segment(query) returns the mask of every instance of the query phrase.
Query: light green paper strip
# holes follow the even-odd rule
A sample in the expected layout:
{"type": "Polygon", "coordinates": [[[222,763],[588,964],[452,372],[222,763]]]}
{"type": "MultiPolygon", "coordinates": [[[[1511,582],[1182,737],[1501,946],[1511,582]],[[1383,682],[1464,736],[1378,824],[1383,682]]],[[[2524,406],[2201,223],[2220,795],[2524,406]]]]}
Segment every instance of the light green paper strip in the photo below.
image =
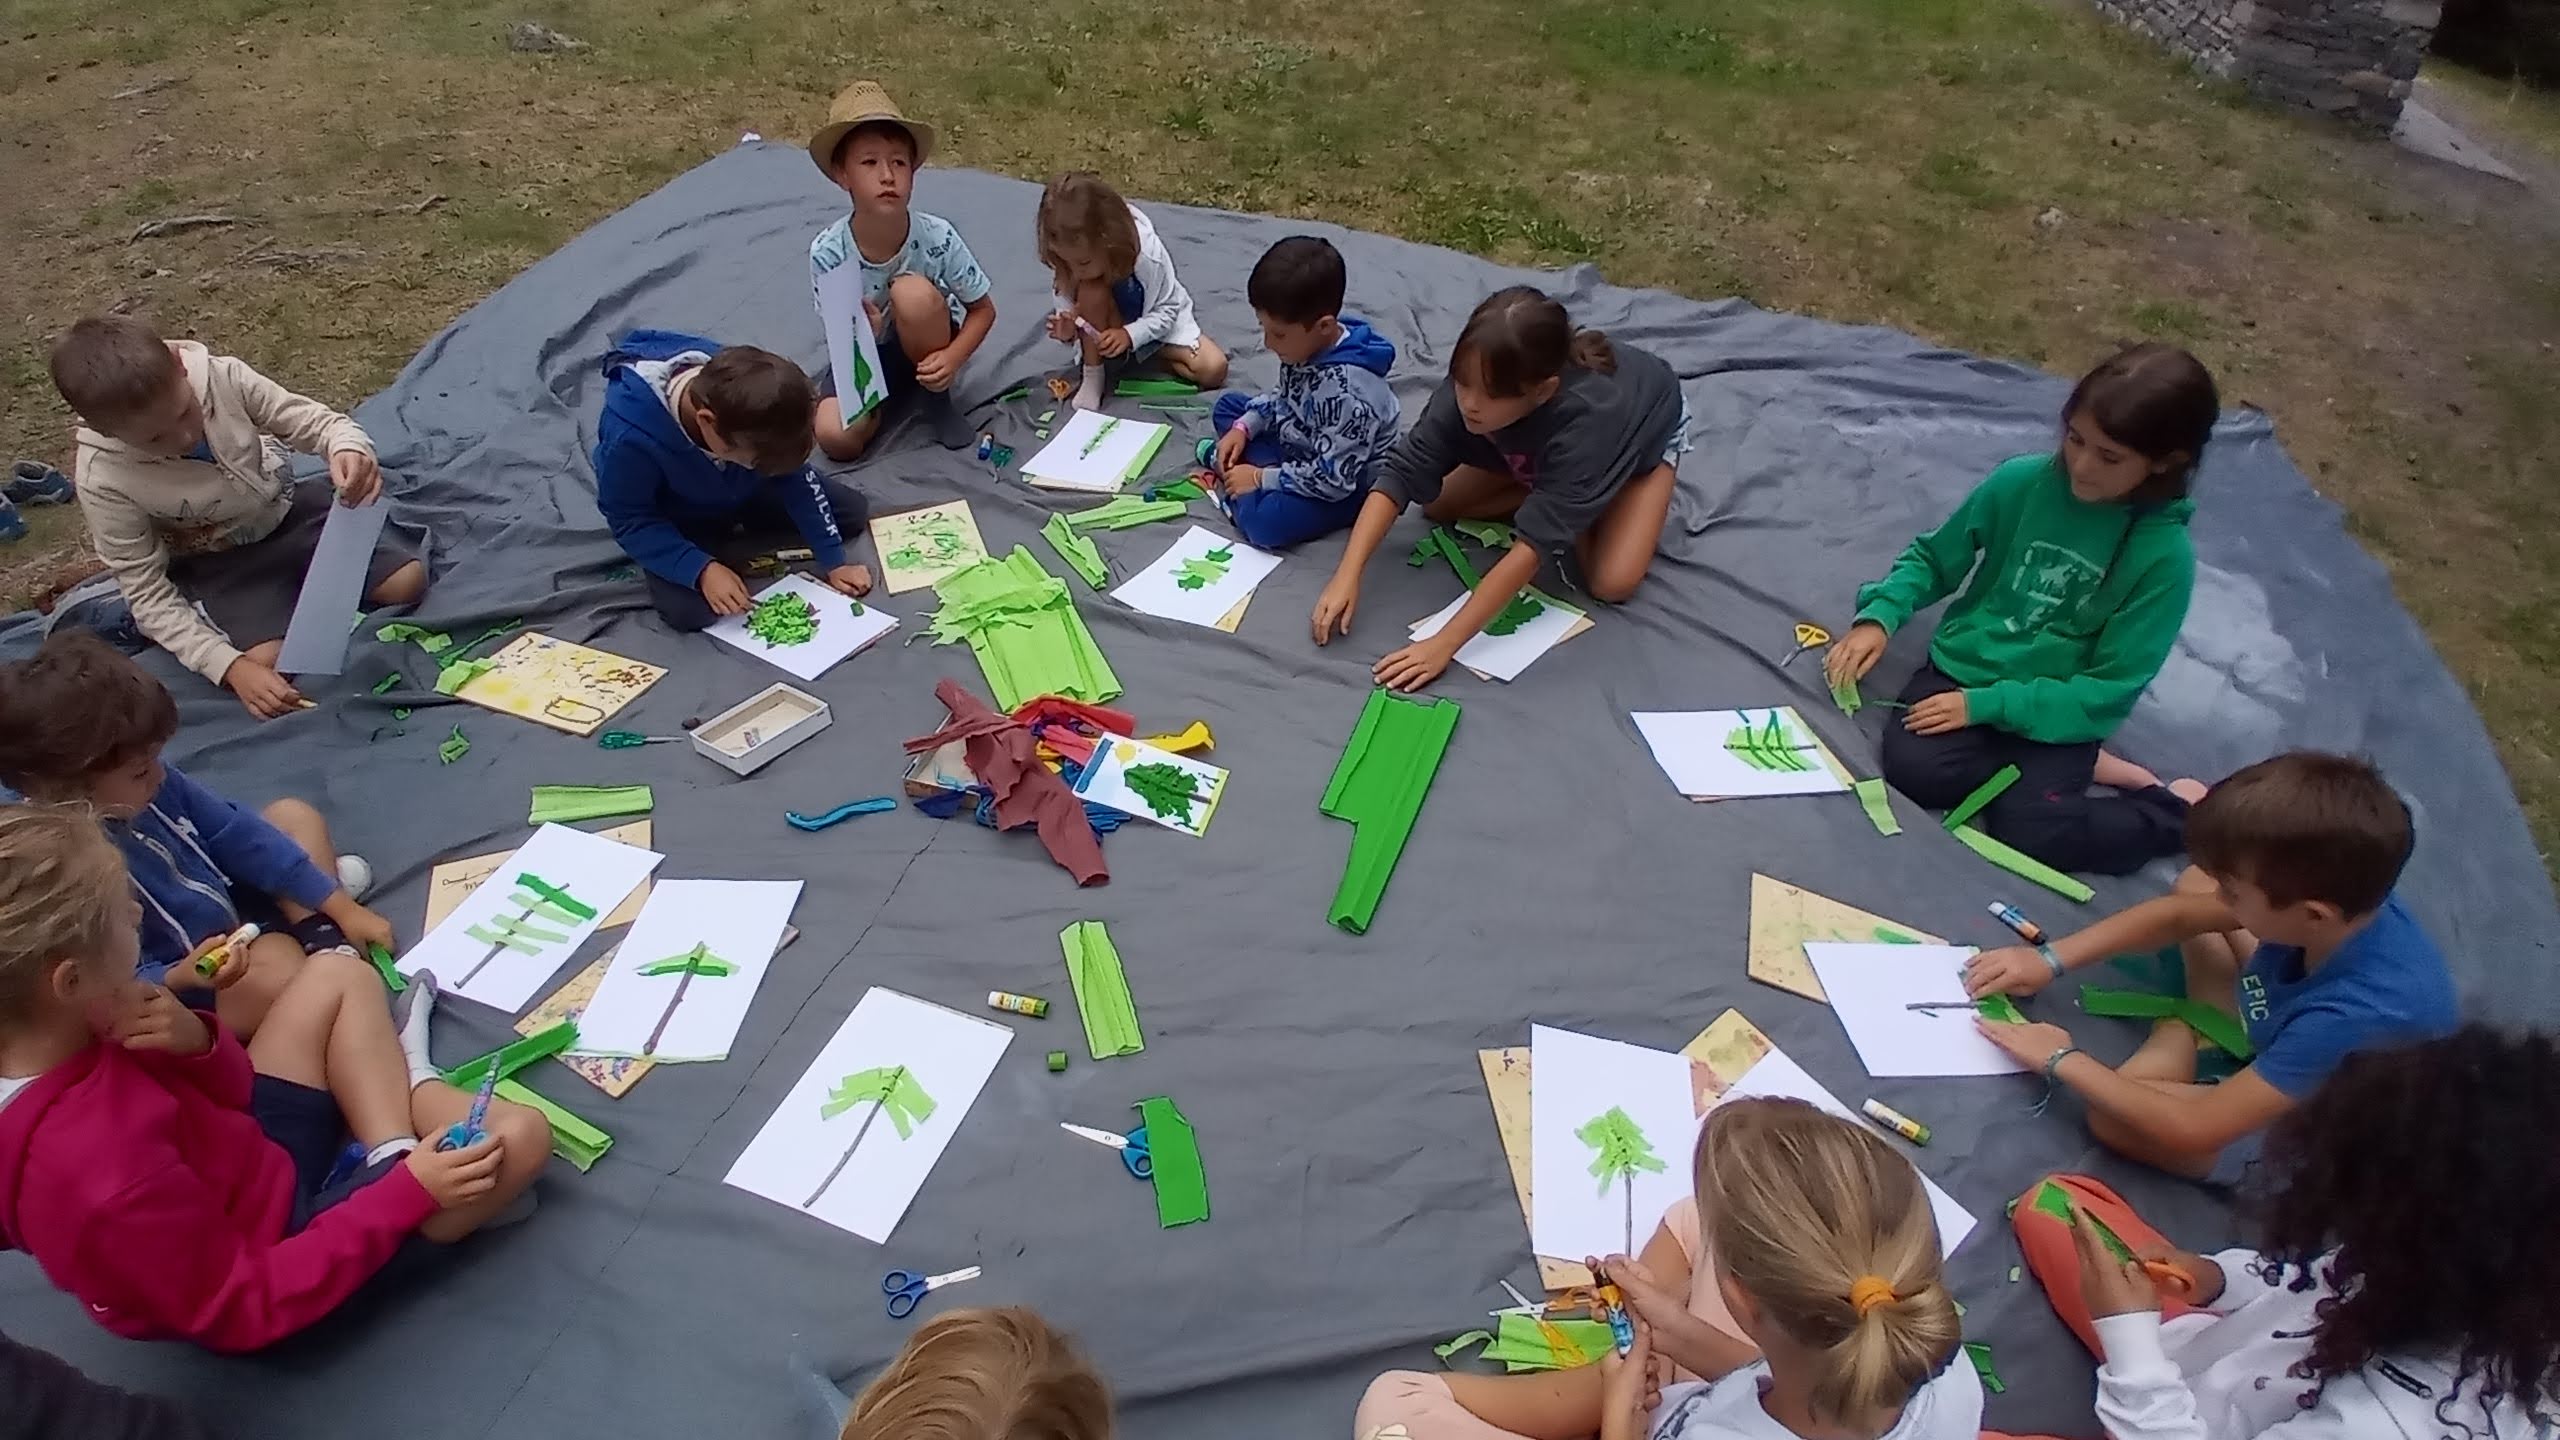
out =
{"type": "Polygon", "coordinates": [[[2077,902],[2086,903],[2095,893],[2089,886],[2024,854],[1969,825],[1952,828],[1951,834],[1985,860],[2077,902]]]}
{"type": "Polygon", "coordinates": [[[1460,1351],[1472,1346],[1491,1343],[1494,1337],[1491,1331],[1480,1329],[1464,1333],[1434,1348],[1434,1353],[1444,1360],[1452,1358],[1460,1351]]]}
{"type": "Polygon", "coordinates": [[[1505,549],[1516,543],[1517,533],[1512,526],[1504,522],[1488,520],[1458,520],[1452,522],[1451,528],[1489,549],[1505,549]]]}
{"type": "Polygon", "coordinates": [[[1945,817],[1945,827],[1952,830],[1965,824],[2019,780],[2021,772],[2015,764],[2004,766],[1970,794],[1945,817]]]}
{"type": "Polygon", "coordinates": [[[553,1152],[582,1172],[589,1171],[613,1145],[613,1138],[607,1133],[517,1081],[502,1080],[494,1092],[497,1096],[534,1109],[543,1114],[551,1126],[553,1152]]]}
{"type": "Polygon", "coordinates": [[[2022,1024],[2027,1023],[2027,1018],[2011,998],[2005,995],[1994,994],[1975,1000],[1976,1011],[1985,1018],[2001,1023],[2022,1024]]]}
{"type": "Polygon", "coordinates": [[[652,813],[654,806],[653,792],[647,784],[612,787],[557,785],[532,786],[528,823],[566,822],[603,817],[652,813]]]}
{"type": "Polygon", "coordinates": [[[1891,810],[1884,782],[1879,778],[1866,778],[1854,782],[1853,789],[1878,833],[1887,836],[1902,834],[1902,828],[1891,810]]]}
{"type": "Polygon", "coordinates": [[[1181,518],[1188,513],[1187,502],[1171,499],[1147,500],[1133,495],[1120,495],[1101,505],[1078,511],[1063,512],[1060,517],[1071,527],[1079,531],[1095,529],[1124,529],[1143,524],[1181,518]]]}
{"type": "Polygon", "coordinates": [[[448,634],[428,630],[414,623],[394,622],[380,627],[376,633],[378,640],[391,643],[406,641],[413,642],[430,655],[438,654],[450,648],[453,642],[448,634]]]}
{"type": "Polygon", "coordinates": [[[1040,533],[1065,562],[1094,589],[1101,590],[1108,581],[1108,573],[1095,541],[1076,533],[1066,513],[1055,513],[1044,525],[1040,533]]]}
{"type": "Polygon", "coordinates": [[[1208,1190],[1193,1128],[1169,1098],[1160,1096],[1140,1101],[1137,1106],[1145,1126],[1160,1228],[1168,1229],[1208,1219],[1210,1212],[1208,1190]]]}
{"type": "Polygon", "coordinates": [[[1854,680],[1832,682],[1829,688],[1836,707],[1845,715],[1854,716],[1864,703],[1854,680]]]}
{"type": "Polygon", "coordinates": [[[494,667],[495,661],[488,659],[457,659],[445,665],[440,669],[435,688],[438,694],[452,695],[494,667]]]}
{"type": "Polygon", "coordinates": [[[2206,1002],[2191,999],[2085,986],[2080,997],[2084,1012],[2110,1018],[2174,1018],[2186,1024],[2202,1038],[2240,1061],[2251,1059],[2255,1052],[2242,1021],[2206,1002]]]}
{"type": "Polygon", "coordinates": [[[1093,1060],[1136,1053],[1144,1049],[1143,1038],[1122,963],[1105,925],[1099,920],[1078,920],[1062,930],[1059,938],[1093,1060]]]}
{"type": "Polygon", "coordinates": [[[1092,639],[1064,583],[1044,570],[1028,549],[1018,544],[1002,559],[990,558],[947,577],[935,587],[943,602],[928,624],[936,644],[965,639],[978,659],[999,708],[1009,712],[1034,695],[1056,694],[1098,705],[1122,693],[1120,682],[1092,639]]]}
{"type": "Polygon", "coordinates": [[[1151,377],[1133,377],[1120,380],[1114,390],[1115,397],[1191,396],[1200,393],[1197,387],[1179,380],[1151,377]]]}
{"type": "Polygon", "coordinates": [[[1501,1363],[1512,1373],[1556,1370],[1595,1362],[1613,1343],[1609,1327],[1603,1322],[1578,1319],[1552,1320],[1548,1322],[1581,1351],[1581,1359],[1558,1354],[1534,1317],[1508,1313],[1498,1318],[1496,1337],[1480,1354],[1481,1359],[1501,1363]]]}
{"type": "Polygon", "coordinates": [[[1140,478],[1171,434],[1170,427],[1162,427],[1143,446],[1123,473],[1123,483],[1140,478]]]}

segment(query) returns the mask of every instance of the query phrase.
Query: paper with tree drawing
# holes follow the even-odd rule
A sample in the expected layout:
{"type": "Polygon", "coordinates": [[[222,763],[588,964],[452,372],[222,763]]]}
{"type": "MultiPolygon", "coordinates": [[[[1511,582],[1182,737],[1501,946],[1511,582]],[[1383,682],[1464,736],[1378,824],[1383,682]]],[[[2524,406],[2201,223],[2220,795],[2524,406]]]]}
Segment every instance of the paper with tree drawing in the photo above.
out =
{"type": "Polygon", "coordinates": [[[511,1013],[523,1007],[623,899],[653,872],[662,855],[555,824],[543,826],[440,922],[396,961],[403,975],[432,969],[443,993],[470,998],[511,1013]]]}
{"type": "MultiPolygon", "coordinates": [[[[616,944],[561,984],[514,1022],[517,1035],[531,1037],[563,1021],[578,1022],[620,949],[616,944]]],[[[555,1060],[611,1098],[621,1099],[656,1066],[653,1060],[562,1053],[555,1060]]],[[[786,926],[779,949],[787,949],[799,934],[796,927],[786,926]]],[[[625,923],[608,918],[607,925],[625,923]]]]}
{"type": "Polygon", "coordinates": [[[862,267],[846,263],[818,277],[815,284],[822,325],[826,333],[835,390],[843,422],[852,422],[887,400],[888,388],[876,339],[862,303],[862,267]]]}
{"type": "Polygon", "coordinates": [[[1694,1147],[1697,1125],[1692,1065],[1687,1057],[1550,1027],[1533,1025],[1531,1107],[1532,1184],[1536,1198],[1531,1241],[1537,1254],[1572,1259],[1623,1252],[1631,1240],[1639,1251],[1669,1207],[1692,1192],[1687,1158],[1694,1147]],[[1648,1156],[1662,1163],[1660,1170],[1619,1164],[1633,1156],[1648,1156]],[[1585,1138],[1587,1131],[1609,1143],[1598,1146],[1585,1138]],[[1595,1173],[1596,1160],[1611,1162],[1595,1173]]]}
{"type": "MultiPolygon", "coordinates": [[[[435,864],[432,869],[420,933],[434,929],[514,852],[500,851],[435,864]]],[[[611,840],[646,850],[653,844],[653,821],[644,818],[590,832],[611,840]]],[[[600,930],[626,925],[637,917],[650,892],[650,882],[645,880],[597,924],[600,930]]]]}
{"type": "MultiPolygon", "coordinates": [[[[1592,627],[1586,612],[1532,587],[1521,592],[1487,627],[1460,647],[1454,659],[1479,676],[1508,682],[1516,679],[1529,665],[1560,644],[1592,627]]],[[[1417,642],[1439,633],[1474,594],[1466,590],[1440,610],[1409,627],[1409,638],[1417,642]]]]}
{"type": "Polygon", "coordinates": [[[1204,833],[1223,796],[1229,773],[1222,768],[1133,739],[1112,737],[1098,747],[1075,787],[1082,798],[1196,837],[1204,833]]]}
{"type": "Polygon", "coordinates": [[[1214,628],[1281,563],[1281,557],[1224,537],[1195,524],[1151,564],[1112,591],[1112,597],[1141,612],[1214,628]]]}
{"type": "Polygon", "coordinates": [[[1634,712],[1632,718],[1656,760],[1682,795],[1698,799],[1846,792],[1850,783],[1792,706],[1753,709],[1676,712],[1634,712]]]}
{"type": "Polygon", "coordinates": [[[744,653],[770,662],[801,680],[816,680],[828,670],[896,629],[898,619],[875,605],[848,597],[806,574],[793,573],[753,597],[758,603],[793,594],[806,601],[816,619],[816,627],[804,640],[773,644],[750,630],[752,614],[722,617],[703,633],[744,653]]]}
{"type": "Polygon", "coordinates": [[[931,586],[959,570],[989,557],[968,501],[960,500],[872,519],[869,525],[881,563],[883,591],[893,595],[931,586]]]}
{"type": "Polygon", "coordinates": [[[976,1100],[1014,1034],[1009,1027],[876,987],[858,1003],[730,1168],[724,1182],[875,1242],[885,1242],[911,1204],[976,1100]]]}
{"type": "Polygon", "coordinates": [[[1976,949],[1963,946],[1806,942],[1803,949],[1869,1074],[1881,1078],[2019,1074],[2028,1068],[1978,1033],[1975,1011],[1963,985],[1962,968],[1976,949]],[[1914,1003],[1963,1005],[1961,1010],[1911,1010],[1914,1003]]]}
{"type": "Polygon", "coordinates": [[[1171,434],[1170,425],[1109,415],[1099,411],[1076,409],[1042,449],[1021,465],[1024,481],[1037,487],[1111,494],[1142,472],[1171,434]]]}
{"type": "Polygon", "coordinates": [[[775,954],[801,890],[800,881],[667,880],[659,882],[582,1015],[575,1054],[707,1062],[726,1058],[775,954]]]}
{"type": "MultiPolygon", "coordinates": [[[[1789,1098],[1807,1101],[1830,1113],[1863,1125],[1869,1123],[1859,1118],[1791,1058],[1773,1045],[1724,1095],[1725,1102],[1737,1098],[1789,1098]]],[[[1976,1218],[1924,1173],[1921,1177],[1935,1217],[1943,1255],[1951,1256],[1976,1227],[1976,1218]]]]}

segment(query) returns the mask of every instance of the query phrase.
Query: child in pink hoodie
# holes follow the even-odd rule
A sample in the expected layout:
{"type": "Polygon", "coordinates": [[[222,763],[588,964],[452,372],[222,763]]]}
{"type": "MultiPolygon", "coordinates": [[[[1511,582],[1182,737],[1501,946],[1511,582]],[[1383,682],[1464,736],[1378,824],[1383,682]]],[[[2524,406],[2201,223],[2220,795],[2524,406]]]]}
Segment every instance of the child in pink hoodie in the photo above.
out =
{"type": "Polygon", "coordinates": [[[183,1338],[220,1351],[254,1351],[300,1331],[330,1313],[384,1266],[411,1235],[448,1243],[493,1220],[528,1188],[549,1154],[547,1122],[531,1109],[494,1102],[479,1142],[448,1152],[421,1141],[466,1118],[472,1099],[438,1080],[423,1051],[432,984],[413,985],[408,1022],[396,1030],[373,971],[344,950],[316,954],[285,990],[247,1048],[216,1020],[137,978],[139,913],[119,851],[93,820],[69,810],[0,806],[0,1247],[24,1250],[107,1330],[134,1339],[183,1338]],[[350,1134],[368,1148],[365,1166],[333,1186],[328,1178],[350,1134]]]}

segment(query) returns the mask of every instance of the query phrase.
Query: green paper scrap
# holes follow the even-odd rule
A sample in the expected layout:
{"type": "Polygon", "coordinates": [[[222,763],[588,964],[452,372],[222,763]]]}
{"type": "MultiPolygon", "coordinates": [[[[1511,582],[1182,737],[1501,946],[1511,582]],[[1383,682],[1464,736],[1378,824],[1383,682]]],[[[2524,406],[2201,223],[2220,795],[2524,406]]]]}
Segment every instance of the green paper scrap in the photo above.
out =
{"type": "Polygon", "coordinates": [[[1198,590],[1223,580],[1231,567],[1234,558],[1232,541],[1207,551],[1200,556],[1183,559],[1177,567],[1176,585],[1181,589],[1198,590]]]}
{"type": "Polygon", "coordinates": [[[1994,1369],[1990,1345],[1983,1342],[1964,1342],[1964,1351],[1978,1373],[1985,1390],[1994,1395],[2005,1393],[2005,1384],[1994,1369]]]}
{"type": "Polygon", "coordinates": [[[2094,897],[2094,891],[2085,884],[2024,854],[1969,825],[1955,827],[1950,833],[1983,859],[2077,902],[2085,903],[2094,897]]]}
{"type": "Polygon", "coordinates": [[[1062,929],[1059,937],[1093,1060],[1138,1053],[1144,1049],[1143,1038],[1120,957],[1103,921],[1079,920],[1062,929]]]}
{"type": "MultiPolygon", "coordinates": [[[[2048,1179],[2040,1184],[2031,1201],[2031,1208],[2054,1217],[2068,1226],[2076,1227],[2084,1212],[2075,1210],[2072,1195],[2055,1181],[2048,1179]]],[[[2101,1242],[2119,1262],[2130,1263],[2136,1260],[2135,1252],[2096,1213],[2090,1212],[2084,1215],[2101,1242]]]]}
{"type": "Polygon", "coordinates": [[[1142,498],[1152,501],[1187,501],[1205,498],[1207,493],[1195,478],[1187,477],[1149,487],[1142,498]]]}
{"type": "Polygon", "coordinates": [[[1045,427],[1035,428],[1035,438],[1046,441],[1051,438],[1051,431],[1045,427]]]}
{"type": "Polygon", "coordinates": [[[1880,835],[1891,836],[1902,833],[1902,828],[1890,807],[1886,787],[1881,779],[1872,777],[1855,781],[1852,787],[1872,824],[1880,835]]]}
{"type": "Polygon", "coordinates": [[[1199,388],[1181,380],[1141,376],[1126,378],[1119,381],[1113,392],[1115,397],[1131,398],[1165,396],[1172,397],[1195,395],[1200,393],[1199,388]]]}
{"type": "Polygon", "coordinates": [[[821,621],[807,597],[795,591],[783,591],[757,600],[750,606],[745,623],[749,633],[770,647],[796,646],[812,641],[821,621]]]}
{"type": "Polygon", "coordinates": [[[1031,392],[1031,387],[1027,385],[1022,385],[1014,388],[997,397],[996,403],[1008,403],[1015,400],[1026,398],[1031,392]]]}
{"type": "Polygon", "coordinates": [[[1613,1181],[1631,1182],[1634,1172],[1663,1173],[1667,1164],[1655,1154],[1641,1127],[1620,1108],[1614,1107],[1577,1128],[1575,1136],[1596,1153],[1588,1172],[1600,1179],[1599,1193],[1606,1195],[1613,1181]]]}
{"type": "Polygon", "coordinates": [[[532,803],[527,823],[537,824],[652,813],[654,805],[653,791],[647,784],[615,787],[562,785],[535,785],[531,791],[532,803]]]}
{"type": "Polygon", "coordinates": [[[2022,1277],[2022,1267],[2014,1264],[2008,1272],[2008,1281],[2012,1284],[2019,1283],[2022,1277]]]}
{"type": "Polygon", "coordinates": [[[413,642],[429,655],[439,654],[452,647],[451,637],[444,633],[429,630],[422,626],[407,622],[394,622],[380,627],[376,633],[378,640],[391,643],[413,642]]]}
{"type": "Polygon", "coordinates": [[[438,694],[454,695],[471,682],[495,667],[495,661],[490,659],[457,659],[446,664],[440,669],[435,688],[438,694]]]}
{"type": "Polygon", "coordinates": [[[1996,994],[1979,998],[1974,1002],[1977,1013],[1984,1018],[2000,1023],[2019,1024],[2027,1023],[2027,1018],[2009,996],[1996,994]]]}
{"type": "Polygon", "coordinates": [[[1193,772],[1168,762],[1152,762],[1124,768],[1123,779],[1130,789],[1146,802],[1155,817],[1179,820],[1185,827],[1192,823],[1192,807],[1203,798],[1199,791],[1200,777],[1193,772]]]}
{"type": "Polygon", "coordinates": [[[502,1080],[511,1078],[533,1062],[566,1051],[577,1039],[577,1027],[573,1021],[564,1020],[441,1073],[445,1082],[459,1090],[476,1091],[494,1063],[502,1080]]]}
{"type": "Polygon", "coordinates": [[[821,1119],[832,1119],[865,1102],[877,1102],[902,1140],[911,1137],[915,1126],[930,1118],[938,1105],[923,1089],[906,1065],[876,1067],[843,1077],[820,1108],[821,1119]]]}
{"type": "Polygon", "coordinates": [[[609,1134],[518,1081],[502,1080],[494,1091],[497,1097],[531,1108],[544,1115],[551,1128],[553,1153],[582,1172],[590,1171],[615,1142],[609,1134]]]}
{"type": "Polygon", "coordinates": [[[460,758],[470,750],[470,742],[457,723],[446,738],[439,743],[438,751],[440,763],[449,765],[460,758]]]}
{"type": "Polygon", "coordinates": [[[1170,499],[1149,500],[1130,495],[1119,495],[1101,505],[1078,511],[1062,512],[1067,524],[1080,532],[1095,529],[1124,529],[1147,523],[1181,518],[1188,513],[1185,501],[1170,499]]]}
{"type": "Polygon", "coordinates": [[[405,677],[396,671],[386,675],[371,688],[371,694],[382,695],[399,686],[405,677]]]}
{"type": "Polygon", "coordinates": [[[1444,1360],[1452,1358],[1459,1351],[1474,1345],[1489,1344],[1494,1338],[1491,1331],[1479,1329],[1464,1333],[1434,1348],[1434,1353],[1444,1360]]]}
{"type": "Polygon", "coordinates": [[[966,640],[977,658],[999,708],[1009,712],[1036,695],[1056,694],[1098,705],[1122,693],[1120,681],[1094,643],[1063,581],[1047,573],[1025,547],[1016,545],[1005,557],[987,559],[944,578],[935,588],[943,603],[928,621],[928,632],[937,644],[966,640]]]}
{"type": "Polygon", "coordinates": [[[410,707],[395,707],[391,712],[391,717],[395,722],[406,721],[414,714],[414,709],[410,707]]]}
{"type": "Polygon", "coordinates": [[[1076,532],[1068,515],[1063,513],[1053,513],[1040,532],[1050,545],[1069,566],[1094,589],[1101,590],[1108,581],[1108,570],[1094,541],[1076,532]]]}
{"type": "Polygon", "coordinates": [[[1147,1136],[1160,1228],[1168,1229],[1205,1220],[1210,1214],[1208,1190],[1193,1128],[1170,1099],[1159,1095],[1137,1103],[1147,1136]]]}
{"type": "Polygon", "coordinates": [[[1945,827],[1952,830],[1966,823],[2019,780],[2021,773],[2018,766],[2011,764],[2004,766],[1968,795],[1945,818],[1945,827]]]}
{"type": "Polygon", "coordinates": [[[1545,1322],[1578,1353],[1560,1355],[1537,1317],[1515,1313],[1498,1316],[1495,1338],[1480,1352],[1479,1359],[1500,1363],[1511,1373],[1546,1371],[1578,1367],[1592,1363],[1614,1344],[1607,1323],[1583,1319],[1558,1319],[1545,1322]]]}
{"type": "Polygon", "coordinates": [[[364,956],[381,977],[389,991],[394,994],[403,993],[408,987],[408,983],[398,970],[390,951],[378,943],[368,942],[364,956]]]}
{"type": "Polygon", "coordinates": [[[1451,522],[1451,528],[1488,549],[1507,549],[1517,542],[1517,533],[1513,526],[1504,522],[1492,520],[1459,520],[1451,522]]]}
{"type": "Polygon", "coordinates": [[[1449,744],[1461,711],[1454,702],[1441,697],[1426,704],[1393,696],[1385,689],[1373,689],[1319,804],[1321,814],[1352,823],[1356,829],[1342,878],[1327,913],[1330,923],[1353,934],[1366,933],[1449,744]]]}
{"type": "Polygon", "coordinates": [[[1055,406],[1042,412],[1034,418],[1037,424],[1046,425],[1053,421],[1057,412],[1055,406]]]}
{"type": "Polygon", "coordinates": [[[1544,612],[1546,605],[1533,591],[1525,590],[1514,596],[1498,614],[1485,625],[1485,633],[1496,636],[1505,636],[1515,633],[1520,627],[1544,612]]]}
{"type": "Polygon", "coordinates": [[[645,978],[673,974],[719,978],[735,974],[738,968],[736,964],[709,952],[706,943],[697,943],[691,950],[643,964],[636,972],[645,978]]]}
{"type": "Polygon", "coordinates": [[[1857,681],[1849,679],[1835,679],[1829,684],[1830,693],[1836,707],[1846,716],[1854,716],[1864,703],[1859,693],[1857,681]]]}
{"type": "Polygon", "coordinates": [[[2247,1060],[2255,1054],[2242,1021],[2205,1001],[2130,991],[2113,990],[2084,986],[2080,999],[2085,1013],[2111,1018],[2174,1018],[2186,1024],[2201,1038],[2239,1060],[2247,1060]]]}

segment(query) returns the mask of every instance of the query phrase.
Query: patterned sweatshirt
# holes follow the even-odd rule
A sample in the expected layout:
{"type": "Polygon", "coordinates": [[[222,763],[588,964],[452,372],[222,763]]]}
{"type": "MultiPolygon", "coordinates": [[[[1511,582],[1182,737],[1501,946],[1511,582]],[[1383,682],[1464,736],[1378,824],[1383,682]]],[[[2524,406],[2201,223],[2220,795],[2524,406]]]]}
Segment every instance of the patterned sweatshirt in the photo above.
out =
{"type": "Polygon", "coordinates": [[[1316,501],[1340,501],[1369,489],[1373,469],[1394,441],[1400,419],[1400,405],[1385,379],[1396,358],[1395,347],[1360,318],[1347,313],[1339,317],[1343,334],[1334,345],[1305,365],[1282,365],[1279,386],[1250,400],[1239,422],[1251,438],[1273,438],[1282,447],[1284,462],[1268,471],[1267,480],[1280,488],[1316,501]]]}

